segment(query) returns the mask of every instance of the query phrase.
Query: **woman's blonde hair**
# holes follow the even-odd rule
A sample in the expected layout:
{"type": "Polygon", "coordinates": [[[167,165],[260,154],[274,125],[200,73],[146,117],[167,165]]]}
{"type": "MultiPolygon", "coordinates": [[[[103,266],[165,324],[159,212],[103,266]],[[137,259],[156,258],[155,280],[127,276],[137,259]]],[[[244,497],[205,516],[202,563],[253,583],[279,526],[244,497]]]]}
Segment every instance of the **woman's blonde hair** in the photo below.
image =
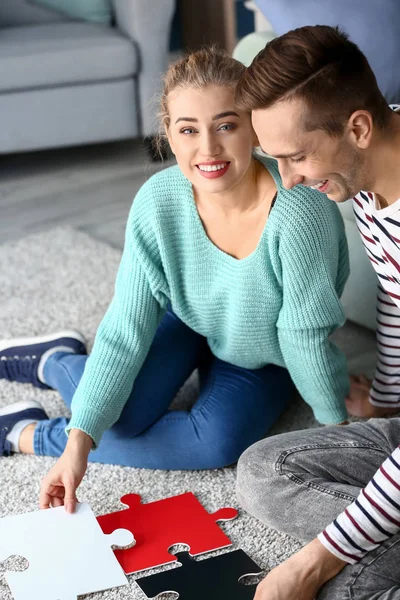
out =
{"type": "Polygon", "coordinates": [[[177,88],[191,87],[201,89],[209,85],[228,86],[235,88],[245,71],[245,66],[224,51],[213,45],[187,55],[171,65],[164,76],[164,85],[160,101],[159,119],[160,123],[160,130],[158,144],[159,149],[164,145],[167,131],[170,124],[168,105],[168,98],[171,92],[177,88]]]}

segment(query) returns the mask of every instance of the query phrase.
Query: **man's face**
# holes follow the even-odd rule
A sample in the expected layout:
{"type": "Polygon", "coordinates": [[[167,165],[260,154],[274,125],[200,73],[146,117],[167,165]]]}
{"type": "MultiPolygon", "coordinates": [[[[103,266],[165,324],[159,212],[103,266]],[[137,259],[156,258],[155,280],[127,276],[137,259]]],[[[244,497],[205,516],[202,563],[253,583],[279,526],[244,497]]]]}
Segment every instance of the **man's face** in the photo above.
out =
{"type": "Polygon", "coordinates": [[[342,202],[354,197],[361,189],[367,189],[367,181],[364,155],[357,146],[352,136],[345,130],[341,137],[332,137],[322,130],[306,131],[304,125],[304,116],[307,108],[302,100],[295,99],[284,102],[278,102],[269,108],[252,111],[252,122],[263,152],[277,159],[284,187],[289,189],[299,184],[312,187],[325,194],[334,202],[342,202]]]}

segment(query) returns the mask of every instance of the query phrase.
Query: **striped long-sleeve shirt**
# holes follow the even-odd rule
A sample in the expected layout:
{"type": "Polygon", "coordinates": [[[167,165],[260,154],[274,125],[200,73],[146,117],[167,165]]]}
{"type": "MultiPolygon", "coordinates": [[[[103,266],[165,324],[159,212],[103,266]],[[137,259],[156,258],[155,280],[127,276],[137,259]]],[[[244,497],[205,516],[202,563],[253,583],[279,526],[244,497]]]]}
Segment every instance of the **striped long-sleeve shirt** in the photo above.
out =
{"type": "Polygon", "coordinates": [[[376,548],[385,540],[400,531],[400,446],[386,460],[366,487],[360,493],[357,499],[326,528],[318,537],[322,544],[336,556],[349,563],[356,563],[368,552],[376,548]]]}
{"type": "Polygon", "coordinates": [[[359,231],[368,256],[375,270],[379,280],[377,304],[377,337],[378,359],[370,396],[370,403],[379,406],[400,406],[400,200],[381,210],[374,194],[361,192],[353,200],[354,211],[359,231]]]}
{"type": "MultiPolygon", "coordinates": [[[[352,200],[357,223],[366,251],[379,279],[377,313],[377,336],[378,358],[375,375],[370,395],[370,403],[379,406],[400,406],[400,199],[381,210],[377,197],[371,193],[361,192],[352,200]]],[[[322,544],[335,555],[350,563],[355,563],[389,537],[400,531],[400,446],[385,461],[373,478],[349,507],[318,536],[322,544]]]]}

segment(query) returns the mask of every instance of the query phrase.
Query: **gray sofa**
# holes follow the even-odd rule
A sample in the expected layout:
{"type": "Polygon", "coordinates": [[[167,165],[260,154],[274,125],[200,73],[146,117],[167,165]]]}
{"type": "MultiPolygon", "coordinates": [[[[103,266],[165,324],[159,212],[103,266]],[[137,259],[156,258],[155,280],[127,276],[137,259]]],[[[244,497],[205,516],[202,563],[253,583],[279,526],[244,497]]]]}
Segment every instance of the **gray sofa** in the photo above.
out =
{"type": "Polygon", "coordinates": [[[60,14],[30,4],[28,0],[0,0],[0,153],[8,153],[151,135],[157,131],[155,98],[160,90],[162,73],[168,65],[168,45],[175,0],[114,0],[114,27],[109,27],[73,20],[60,14]]]}

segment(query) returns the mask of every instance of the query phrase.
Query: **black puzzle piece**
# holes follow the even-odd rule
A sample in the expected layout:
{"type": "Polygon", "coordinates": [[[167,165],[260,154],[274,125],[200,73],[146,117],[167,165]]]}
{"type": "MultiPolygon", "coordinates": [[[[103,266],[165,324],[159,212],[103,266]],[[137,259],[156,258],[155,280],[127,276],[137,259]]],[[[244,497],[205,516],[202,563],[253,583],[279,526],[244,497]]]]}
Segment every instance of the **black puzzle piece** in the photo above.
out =
{"type": "Polygon", "coordinates": [[[192,558],[188,552],[178,553],[177,557],[182,566],[168,571],[142,578],[136,581],[148,598],[156,598],[160,593],[175,592],[179,594],[179,600],[221,600],[221,598],[229,598],[229,600],[254,600],[256,585],[245,585],[238,580],[245,575],[259,575],[262,569],[242,550],[237,550],[208,559],[199,561],[192,558]]]}

